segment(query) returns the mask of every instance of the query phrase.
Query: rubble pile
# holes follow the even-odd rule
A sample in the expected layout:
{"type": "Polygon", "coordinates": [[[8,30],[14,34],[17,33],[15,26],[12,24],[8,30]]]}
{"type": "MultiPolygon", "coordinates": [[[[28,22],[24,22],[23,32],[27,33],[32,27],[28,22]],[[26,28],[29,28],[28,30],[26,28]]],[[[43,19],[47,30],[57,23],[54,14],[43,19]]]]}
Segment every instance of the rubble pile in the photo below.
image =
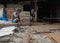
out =
{"type": "MultiPolygon", "coordinates": [[[[20,26],[20,28],[19,29],[18,32],[15,32],[13,35],[11,35],[11,37],[9,37],[9,38],[6,35],[5,40],[6,40],[6,38],[8,38],[7,42],[5,41],[6,43],[52,43],[52,41],[44,33],[36,33],[35,31],[32,31],[31,29],[29,29],[29,26],[20,26]],[[19,31],[19,30],[21,30],[19,31]],[[8,42],[9,41],[9,42],[8,42]]],[[[4,43],[4,42],[0,42],[0,43],[4,43]]],[[[2,40],[3,38],[1,38],[2,40]]]]}
{"type": "Polygon", "coordinates": [[[52,43],[52,41],[43,33],[39,33],[33,32],[30,28],[29,30],[29,26],[22,26],[20,27],[24,29],[23,30],[21,29],[23,31],[21,31],[17,33],[14,34],[16,35],[14,35],[16,39],[14,39],[15,41],[15,43],[17,43],[18,40],[20,41],[18,43],[25,43],[23,42],[27,43],[52,43]],[[28,42],[28,41],[29,41],[30,42],[28,42]]]}

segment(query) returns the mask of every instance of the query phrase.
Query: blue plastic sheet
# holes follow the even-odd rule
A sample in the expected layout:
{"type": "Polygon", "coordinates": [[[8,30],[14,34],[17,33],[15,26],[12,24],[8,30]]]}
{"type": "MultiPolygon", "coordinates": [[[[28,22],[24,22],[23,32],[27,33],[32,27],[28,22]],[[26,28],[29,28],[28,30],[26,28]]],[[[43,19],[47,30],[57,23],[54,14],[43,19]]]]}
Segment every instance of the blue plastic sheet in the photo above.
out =
{"type": "Polygon", "coordinates": [[[4,17],[0,17],[0,20],[8,21],[8,19],[4,17]]]}

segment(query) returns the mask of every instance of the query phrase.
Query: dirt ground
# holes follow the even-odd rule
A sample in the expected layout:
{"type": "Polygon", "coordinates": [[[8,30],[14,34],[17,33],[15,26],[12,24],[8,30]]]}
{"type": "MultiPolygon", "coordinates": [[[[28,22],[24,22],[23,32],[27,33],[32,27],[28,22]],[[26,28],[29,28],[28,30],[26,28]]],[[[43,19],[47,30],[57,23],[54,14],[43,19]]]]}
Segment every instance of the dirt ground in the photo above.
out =
{"type": "MultiPolygon", "coordinates": [[[[50,24],[38,23],[34,23],[36,24],[32,24],[29,26],[20,26],[17,28],[18,32],[16,32],[12,35],[0,38],[0,43],[6,43],[4,42],[9,43],[23,43],[24,35],[25,37],[25,33],[27,30],[30,36],[30,42],[28,43],[52,43],[52,42],[47,36],[45,33],[46,32],[51,32],[50,29],[59,29],[60,28],[60,24],[50,24]]],[[[27,38],[27,37],[26,36],[26,38],[27,38]]]]}

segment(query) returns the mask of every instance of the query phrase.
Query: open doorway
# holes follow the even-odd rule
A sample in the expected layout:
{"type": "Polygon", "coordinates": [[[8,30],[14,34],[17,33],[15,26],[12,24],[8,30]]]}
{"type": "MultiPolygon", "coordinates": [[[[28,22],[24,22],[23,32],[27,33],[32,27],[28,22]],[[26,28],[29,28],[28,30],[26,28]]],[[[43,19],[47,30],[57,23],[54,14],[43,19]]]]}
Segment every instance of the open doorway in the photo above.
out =
{"type": "Polygon", "coordinates": [[[30,5],[24,5],[23,7],[23,11],[30,11],[31,8],[30,5]]]}
{"type": "Polygon", "coordinates": [[[38,22],[43,21],[43,17],[49,17],[48,11],[49,13],[47,3],[45,2],[38,2],[38,9],[37,14],[38,18],[37,16],[37,21],[40,21],[38,22]]]}

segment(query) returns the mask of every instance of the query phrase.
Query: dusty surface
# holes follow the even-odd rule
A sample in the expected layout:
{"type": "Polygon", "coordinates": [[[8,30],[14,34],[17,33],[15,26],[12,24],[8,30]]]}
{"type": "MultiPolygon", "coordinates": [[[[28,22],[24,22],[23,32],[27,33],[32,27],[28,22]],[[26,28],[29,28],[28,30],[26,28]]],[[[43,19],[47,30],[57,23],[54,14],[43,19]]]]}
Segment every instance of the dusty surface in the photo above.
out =
{"type": "Polygon", "coordinates": [[[23,41],[23,40],[25,33],[26,29],[29,33],[30,35],[30,43],[52,43],[52,42],[47,36],[45,33],[39,33],[42,32],[46,32],[51,30],[49,29],[59,29],[60,28],[60,24],[56,25],[58,24],[52,24],[54,25],[48,24],[41,24],[43,23],[35,25],[27,26],[20,26],[20,28],[16,29],[19,31],[17,32],[16,32],[12,35],[0,38],[0,43],[6,43],[4,42],[9,43],[22,43],[23,41]]]}

